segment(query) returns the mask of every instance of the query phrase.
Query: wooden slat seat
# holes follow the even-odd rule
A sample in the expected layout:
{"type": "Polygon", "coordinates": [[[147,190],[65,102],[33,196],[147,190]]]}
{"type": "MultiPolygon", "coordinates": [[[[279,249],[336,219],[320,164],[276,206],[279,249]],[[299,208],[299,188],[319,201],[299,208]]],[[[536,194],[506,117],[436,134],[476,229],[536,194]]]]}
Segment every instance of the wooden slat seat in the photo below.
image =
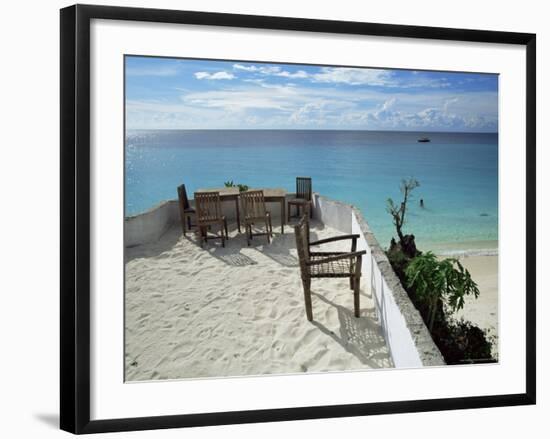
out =
{"type": "Polygon", "coordinates": [[[264,194],[263,190],[250,190],[240,194],[240,199],[244,218],[247,243],[249,245],[254,236],[266,236],[269,244],[272,236],[272,225],[270,212],[266,210],[264,194]],[[252,230],[252,226],[259,223],[265,224],[265,232],[253,233],[252,230]]]}
{"type": "Polygon", "coordinates": [[[193,228],[197,224],[192,224],[191,219],[192,216],[195,216],[196,211],[190,204],[186,191],[185,185],[183,184],[177,187],[178,197],[178,205],[181,223],[182,229],[184,236],[186,235],[186,231],[190,231],[192,226],[193,228]]]}
{"type": "Polygon", "coordinates": [[[194,196],[196,212],[198,233],[199,233],[201,247],[209,238],[208,233],[209,228],[214,225],[218,225],[220,227],[220,231],[219,235],[211,236],[214,239],[221,239],[223,248],[225,245],[225,240],[228,239],[228,230],[226,217],[222,214],[220,196],[218,192],[195,192],[194,196]]]}
{"type": "Polygon", "coordinates": [[[288,207],[287,211],[288,215],[288,221],[290,221],[291,213],[291,206],[296,206],[297,214],[298,218],[302,214],[306,213],[312,218],[312,181],[310,177],[296,177],[296,194],[295,198],[288,200],[288,207]]]}

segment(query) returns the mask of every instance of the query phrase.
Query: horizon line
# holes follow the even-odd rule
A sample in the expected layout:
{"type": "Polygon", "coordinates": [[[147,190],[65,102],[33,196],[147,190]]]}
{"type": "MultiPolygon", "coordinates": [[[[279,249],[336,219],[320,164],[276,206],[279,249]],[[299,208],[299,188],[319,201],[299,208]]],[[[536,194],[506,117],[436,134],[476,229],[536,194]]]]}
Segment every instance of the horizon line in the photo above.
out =
{"type": "Polygon", "coordinates": [[[126,131],[346,131],[379,132],[398,132],[421,133],[444,133],[467,134],[498,134],[498,131],[449,131],[435,130],[431,131],[411,130],[379,130],[359,129],[355,129],[309,128],[126,128],[126,131]]]}

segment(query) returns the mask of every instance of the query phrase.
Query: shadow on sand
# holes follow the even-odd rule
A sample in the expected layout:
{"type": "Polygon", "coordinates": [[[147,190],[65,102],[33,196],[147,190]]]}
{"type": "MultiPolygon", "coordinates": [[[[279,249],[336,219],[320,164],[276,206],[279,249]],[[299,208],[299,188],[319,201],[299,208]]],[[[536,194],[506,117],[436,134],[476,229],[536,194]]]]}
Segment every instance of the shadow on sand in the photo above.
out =
{"type": "MultiPolygon", "coordinates": [[[[314,320],[311,323],[342,346],[348,352],[355,356],[361,363],[373,368],[382,368],[391,367],[387,359],[386,344],[378,326],[376,322],[376,314],[374,308],[363,308],[361,311],[361,318],[356,318],[353,314],[352,309],[341,306],[329,300],[318,293],[312,292],[318,299],[333,307],[337,310],[340,326],[338,335],[322,324],[314,320]]],[[[350,305],[352,299],[350,293],[350,305]]]]}
{"type": "MultiPolygon", "coordinates": [[[[242,253],[243,249],[249,248],[254,249],[281,265],[287,267],[298,267],[298,260],[296,256],[292,255],[290,249],[295,249],[295,240],[294,233],[279,234],[275,232],[269,245],[265,236],[254,237],[249,247],[244,232],[237,233],[237,226],[235,222],[228,225],[230,239],[226,240],[224,248],[221,244],[221,240],[211,238],[201,247],[195,231],[188,232],[184,238],[179,224],[173,224],[167,230],[156,242],[125,248],[124,257],[126,263],[139,258],[155,258],[181,244],[180,240],[186,240],[216,258],[231,266],[239,267],[255,265],[259,262],[248,255],[242,253]]],[[[313,230],[310,235],[312,241],[318,239],[317,233],[313,230]]],[[[321,224],[314,223],[315,228],[320,230],[325,227],[321,224]]]]}

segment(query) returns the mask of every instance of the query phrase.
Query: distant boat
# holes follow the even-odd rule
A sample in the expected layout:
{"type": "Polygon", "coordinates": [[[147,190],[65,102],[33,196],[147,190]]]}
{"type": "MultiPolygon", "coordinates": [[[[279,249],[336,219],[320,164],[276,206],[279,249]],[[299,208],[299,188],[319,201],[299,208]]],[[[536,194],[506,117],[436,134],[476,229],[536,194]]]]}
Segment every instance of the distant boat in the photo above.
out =
{"type": "Polygon", "coordinates": [[[426,137],[421,137],[423,138],[420,138],[416,141],[424,143],[426,142],[430,142],[430,139],[426,137]]]}

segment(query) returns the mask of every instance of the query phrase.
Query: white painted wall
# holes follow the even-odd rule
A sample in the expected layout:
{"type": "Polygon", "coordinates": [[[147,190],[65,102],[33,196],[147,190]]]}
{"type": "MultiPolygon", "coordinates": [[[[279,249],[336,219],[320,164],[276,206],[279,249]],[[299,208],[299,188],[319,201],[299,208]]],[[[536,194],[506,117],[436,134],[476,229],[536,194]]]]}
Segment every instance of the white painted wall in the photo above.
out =
{"type": "MultiPolygon", "coordinates": [[[[177,200],[167,200],[147,211],[133,216],[127,217],[124,219],[125,247],[131,247],[156,241],[174,224],[181,224],[179,213],[177,200]]],[[[272,217],[272,225],[275,231],[279,230],[281,222],[280,221],[281,206],[279,202],[266,203],[266,208],[270,213],[272,217]]],[[[222,203],[222,212],[226,217],[229,223],[236,223],[236,206],[234,201],[226,201],[222,203]]],[[[288,194],[286,200],[293,197],[293,194],[288,194]]],[[[190,200],[190,204],[194,207],[194,200],[190,200]]],[[[291,214],[295,215],[294,207],[291,214]]]]}
{"type": "Polygon", "coordinates": [[[386,341],[395,366],[399,368],[411,368],[446,364],[434,343],[420,315],[410,300],[394,272],[383,250],[378,243],[359,210],[350,205],[315,194],[314,199],[314,217],[329,226],[346,233],[359,234],[358,250],[366,250],[367,253],[363,259],[363,286],[367,282],[374,297],[380,322],[383,329],[386,341]]]}
{"type": "Polygon", "coordinates": [[[177,220],[179,223],[179,218],[178,205],[176,200],[172,200],[164,202],[144,213],[131,217],[125,218],[124,229],[125,236],[124,237],[126,248],[157,241],[177,220]]]}

